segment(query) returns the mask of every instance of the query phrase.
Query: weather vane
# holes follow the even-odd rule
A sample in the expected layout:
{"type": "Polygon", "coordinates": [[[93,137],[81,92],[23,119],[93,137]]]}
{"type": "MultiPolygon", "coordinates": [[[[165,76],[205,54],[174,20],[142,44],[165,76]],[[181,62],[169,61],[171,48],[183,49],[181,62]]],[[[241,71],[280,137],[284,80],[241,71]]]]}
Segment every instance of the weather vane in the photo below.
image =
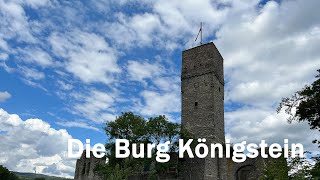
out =
{"type": "Polygon", "coordinates": [[[202,21],[200,24],[200,28],[195,40],[196,42],[200,34],[200,45],[202,45],[202,21]]]}

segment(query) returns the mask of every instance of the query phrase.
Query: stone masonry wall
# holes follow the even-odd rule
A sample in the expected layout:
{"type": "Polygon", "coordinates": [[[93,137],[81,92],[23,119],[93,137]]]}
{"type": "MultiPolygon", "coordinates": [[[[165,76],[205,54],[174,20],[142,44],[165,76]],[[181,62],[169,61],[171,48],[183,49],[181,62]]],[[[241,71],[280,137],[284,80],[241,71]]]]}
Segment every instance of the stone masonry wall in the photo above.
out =
{"type": "Polygon", "coordinates": [[[76,165],[75,175],[74,179],[77,180],[100,180],[104,179],[96,174],[98,173],[95,173],[95,169],[98,165],[102,165],[106,162],[105,158],[98,159],[93,156],[92,152],[89,153],[91,153],[90,158],[86,158],[86,151],[83,151],[82,155],[81,155],[80,159],[77,160],[76,165]]]}

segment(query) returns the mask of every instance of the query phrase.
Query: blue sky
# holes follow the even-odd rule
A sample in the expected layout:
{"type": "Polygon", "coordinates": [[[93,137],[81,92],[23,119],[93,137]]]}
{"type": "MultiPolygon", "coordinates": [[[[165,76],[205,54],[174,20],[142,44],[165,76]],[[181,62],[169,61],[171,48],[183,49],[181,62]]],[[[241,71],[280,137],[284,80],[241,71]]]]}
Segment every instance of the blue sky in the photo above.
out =
{"type": "Polygon", "coordinates": [[[295,142],[301,142],[310,150],[317,150],[310,142],[317,134],[309,130],[306,124],[287,124],[285,113],[276,114],[275,110],[282,97],[288,96],[313,80],[317,70],[320,66],[320,22],[318,15],[319,0],[311,0],[307,3],[301,0],[267,1],[250,0],[246,1],[227,0],[179,1],[170,0],[156,1],[98,0],[84,1],[32,0],[0,0],[0,123],[1,148],[0,162],[11,170],[31,172],[35,166],[38,172],[67,177],[73,176],[75,160],[65,157],[66,140],[72,137],[83,141],[89,137],[93,143],[104,143],[106,138],[102,129],[105,121],[111,121],[122,112],[131,111],[146,117],[164,114],[172,121],[180,123],[180,83],[181,51],[199,45],[194,40],[198,32],[200,22],[204,23],[203,30],[204,42],[214,41],[224,58],[225,82],[225,112],[226,136],[235,142],[244,140],[255,142],[264,139],[274,142],[282,142],[282,138],[288,138],[295,142]],[[44,147],[43,142],[51,142],[44,147]]]}

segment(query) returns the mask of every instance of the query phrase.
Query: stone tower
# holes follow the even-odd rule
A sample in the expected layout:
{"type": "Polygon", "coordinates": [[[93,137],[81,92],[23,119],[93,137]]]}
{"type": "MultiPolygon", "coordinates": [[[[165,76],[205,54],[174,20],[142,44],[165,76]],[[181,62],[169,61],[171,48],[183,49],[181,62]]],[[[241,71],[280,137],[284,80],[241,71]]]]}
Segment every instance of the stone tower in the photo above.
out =
{"type": "MultiPolygon", "coordinates": [[[[223,63],[223,59],[216,47],[213,43],[209,43],[186,50],[182,52],[182,72],[181,76],[182,110],[182,127],[186,129],[196,138],[206,138],[208,144],[211,143],[219,143],[224,144],[225,140],[224,127],[224,86],[223,63]]],[[[204,159],[192,159],[186,158],[182,166],[182,173],[183,179],[216,179],[226,179],[225,174],[226,166],[225,159],[213,158],[209,156],[204,159]]]]}

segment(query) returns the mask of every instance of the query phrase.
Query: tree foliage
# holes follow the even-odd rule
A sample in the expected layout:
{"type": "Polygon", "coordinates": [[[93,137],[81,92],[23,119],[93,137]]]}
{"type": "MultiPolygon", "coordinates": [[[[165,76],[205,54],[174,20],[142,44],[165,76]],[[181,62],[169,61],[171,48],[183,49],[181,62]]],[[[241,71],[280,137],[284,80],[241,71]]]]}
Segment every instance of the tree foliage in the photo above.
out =
{"type": "MultiPolygon", "coordinates": [[[[320,160],[318,156],[310,158],[303,157],[303,158],[298,157],[288,159],[288,166],[290,170],[289,173],[289,179],[296,180],[312,179],[316,180],[320,179],[320,160]],[[313,164],[312,162],[313,160],[313,164]]],[[[311,156],[311,153],[307,151],[305,152],[305,156],[311,156]]]]}
{"type": "Polygon", "coordinates": [[[263,173],[261,177],[258,179],[263,180],[277,180],[288,179],[288,175],[289,167],[288,167],[286,159],[285,160],[284,156],[282,156],[276,159],[266,159],[265,166],[262,173],[263,173]]]}
{"type": "Polygon", "coordinates": [[[320,179],[320,159],[319,157],[315,159],[316,163],[315,164],[311,170],[310,173],[314,179],[320,179]]]}
{"type": "Polygon", "coordinates": [[[303,89],[295,93],[289,98],[283,98],[278,108],[278,112],[282,110],[284,108],[286,113],[290,115],[289,119],[289,122],[296,120],[300,122],[303,121],[307,121],[309,124],[311,129],[318,129],[320,132],[320,68],[318,71],[319,74],[315,77],[318,78],[310,85],[305,86],[303,89]]]}
{"type": "Polygon", "coordinates": [[[179,138],[180,124],[169,122],[165,116],[152,117],[148,119],[146,119],[131,112],[122,113],[122,114],[113,121],[107,122],[105,127],[105,131],[108,139],[106,145],[108,163],[103,167],[101,167],[99,171],[108,179],[112,179],[116,180],[125,178],[136,173],[142,173],[148,172],[150,176],[167,171],[170,167],[177,166],[177,162],[159,163],[155,160],[156,153],[154,150],[151,158],[147,158],[145,149],[145,158],[134,158],[130,156],[124,159],[115,158],[115,139],[127,139],[130,143],[129,149],[131,149],[132,143],[141,144],[146,144],[143,146],[147,147],[147,143],[159,144],[167,141],[171,141],[171,147],[168,153],[177,151],[177,142],[179,138]]]}
{"type": "MultiPolygon", "coordinates": [[[[310,85],[305,86],[303,89],[293,94],[291,97],[283,98],[277,110],[279,112],[284,109],[287,114],[289,114],[289,116],[288,120],[291,124],[292,121],[304,122],[308,122],[310,129],[312,129],[320,131],[320,68],[318,71],[319,74],[316,76],[316,80],[310,85]]],[[[320,146],[320,144],[319,140],[315,140],[314,143],[319,143],[320,146]]]]}
{"type": "Polygon", "coordinates": [[[19,179],[16,175],[11,172],[5,167],[1,165],[0,166],[0,180],[19,180],[19,179]]]}
{"type": "MultiPolygon", "coordinates": [[[[295,92],[291,97],[283,98],[277,110],[279,112],[283,110],[289,115],[288,122],[291,123],[292,121],[303,122],[307,122],[311,129],[320,131],[320,69],[316,71],[318,71],[318,75],[315,76],[316,80],[310,85],[305,86],[302,90],[295,92]]],[[[291,171],[289,179],[320,179],[320,164],[319,155],[312,157],[310,153],[306,152],[314,161],[315,165],[310,164],[310,159],[297,157],[292,159],[288,159],[288,166],[291,171]]],[[[318,143],[320,149],[320,140],[314,140],[313,143],[318,143]]]]}

